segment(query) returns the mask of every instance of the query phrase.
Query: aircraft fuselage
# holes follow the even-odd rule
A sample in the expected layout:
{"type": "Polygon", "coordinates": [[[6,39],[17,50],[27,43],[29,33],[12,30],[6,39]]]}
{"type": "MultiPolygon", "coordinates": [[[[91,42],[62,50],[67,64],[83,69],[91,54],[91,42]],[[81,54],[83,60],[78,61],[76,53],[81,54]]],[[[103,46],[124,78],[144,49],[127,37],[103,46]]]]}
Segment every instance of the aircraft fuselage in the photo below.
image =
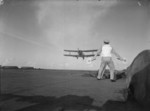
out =
{"type": "Polygon", "coordinates": [[[78,54],[80,58],[81,56],[84,60],[84,53],[82,51],[78,50],[78,54]]]}

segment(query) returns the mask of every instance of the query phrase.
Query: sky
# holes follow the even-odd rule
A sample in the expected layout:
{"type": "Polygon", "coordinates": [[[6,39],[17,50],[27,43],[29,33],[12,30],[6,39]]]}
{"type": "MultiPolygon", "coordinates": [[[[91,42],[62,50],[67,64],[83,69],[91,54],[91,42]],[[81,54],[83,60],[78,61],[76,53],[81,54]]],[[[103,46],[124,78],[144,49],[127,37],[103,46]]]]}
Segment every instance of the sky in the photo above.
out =
{"type": "Polygon", "coordinates": [[[150,48],[150,4],[149,0],[100,0],[102,1],[94,0],[29,0],[4,0],[4,3],[0,7],[0,65],[4,66],[5,65],[22,67],[23,66],[32,66],[36,68],[57,69],[74,69],[93,70],[97,70],[100,65],[100,57],[96,57],[98,59],[90,64],[86,61],[90,58],[83,60],[82,58],[76,59],[77,58],[63,56],[64,52],[64,49],[75,50],[79,49],[84,50],[96,49],[100,48],[103,43],[103,40],[108,39],[113,48],[124,58],[128,61],[125,63],[117,60],[115,56],[113,58],[115,65],[116,69],[120,70],[125,68],[129,66],[138,53],[142,51],[150,48]]]}

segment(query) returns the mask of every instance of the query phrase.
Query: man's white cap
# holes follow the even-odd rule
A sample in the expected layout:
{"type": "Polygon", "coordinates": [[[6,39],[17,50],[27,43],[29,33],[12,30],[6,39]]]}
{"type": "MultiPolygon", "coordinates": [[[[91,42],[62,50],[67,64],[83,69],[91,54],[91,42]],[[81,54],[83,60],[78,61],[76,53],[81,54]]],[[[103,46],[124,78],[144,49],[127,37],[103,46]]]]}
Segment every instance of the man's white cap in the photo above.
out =
{"type": "Polygon", "coordinates": [[[105,41],[104,39],[104,43],[108,43],[106,44],[110,43],[110,41],[106,39],[105,41]]]}

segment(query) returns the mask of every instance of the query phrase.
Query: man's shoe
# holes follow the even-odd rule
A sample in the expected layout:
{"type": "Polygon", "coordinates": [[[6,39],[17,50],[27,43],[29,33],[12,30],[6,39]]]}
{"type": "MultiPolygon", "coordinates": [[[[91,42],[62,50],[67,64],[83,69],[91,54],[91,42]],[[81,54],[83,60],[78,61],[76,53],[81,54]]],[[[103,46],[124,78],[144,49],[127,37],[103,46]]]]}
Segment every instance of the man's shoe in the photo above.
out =
{"type": "Polygon", "coordinates": [[[97,78],[97,80],[102,80],[102,78],[97,78]]]}
{"type": "Polygon", "coordinates": [[[112,79],[111,82],[115,82],[117,81],[112,79]]]}

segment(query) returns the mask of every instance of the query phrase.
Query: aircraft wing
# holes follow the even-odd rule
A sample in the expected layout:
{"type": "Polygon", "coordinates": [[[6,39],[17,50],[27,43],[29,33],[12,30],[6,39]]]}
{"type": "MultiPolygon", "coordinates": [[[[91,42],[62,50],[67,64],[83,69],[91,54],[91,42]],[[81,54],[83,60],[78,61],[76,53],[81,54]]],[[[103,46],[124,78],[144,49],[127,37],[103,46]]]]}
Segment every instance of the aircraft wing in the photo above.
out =
{"type": "Polygon", "coordinates": [[[89,54],[91,55],[84,55],[84,57],[92,57],[96,55],[93,54],[89,54]]]}
{"type": "Polygon", "coordinates": [[[79,55],[72,55],[64,54],[64,56],[68,56],[75,57],[79,57],[79,55]]]}
{"type": "Polygon", "coordinates": [[[94,50],[80,50],[83,52],[97,52],[99,50],[96,49],[92,49],[94,50]]]}
{"type": "Polygon", "coordinates": [[[78,50],[65,50],[63,51],[70,52],[78,52],[78,50]]]}
{"type": "MultiPolygon", "coordinates": [[[[84,57],[92,57],[96,55],[93,54],[89,54],[91,55],[84,55],[84,57]]],[[[99,54],[96,56],[101,56],[99,54]]]]}

